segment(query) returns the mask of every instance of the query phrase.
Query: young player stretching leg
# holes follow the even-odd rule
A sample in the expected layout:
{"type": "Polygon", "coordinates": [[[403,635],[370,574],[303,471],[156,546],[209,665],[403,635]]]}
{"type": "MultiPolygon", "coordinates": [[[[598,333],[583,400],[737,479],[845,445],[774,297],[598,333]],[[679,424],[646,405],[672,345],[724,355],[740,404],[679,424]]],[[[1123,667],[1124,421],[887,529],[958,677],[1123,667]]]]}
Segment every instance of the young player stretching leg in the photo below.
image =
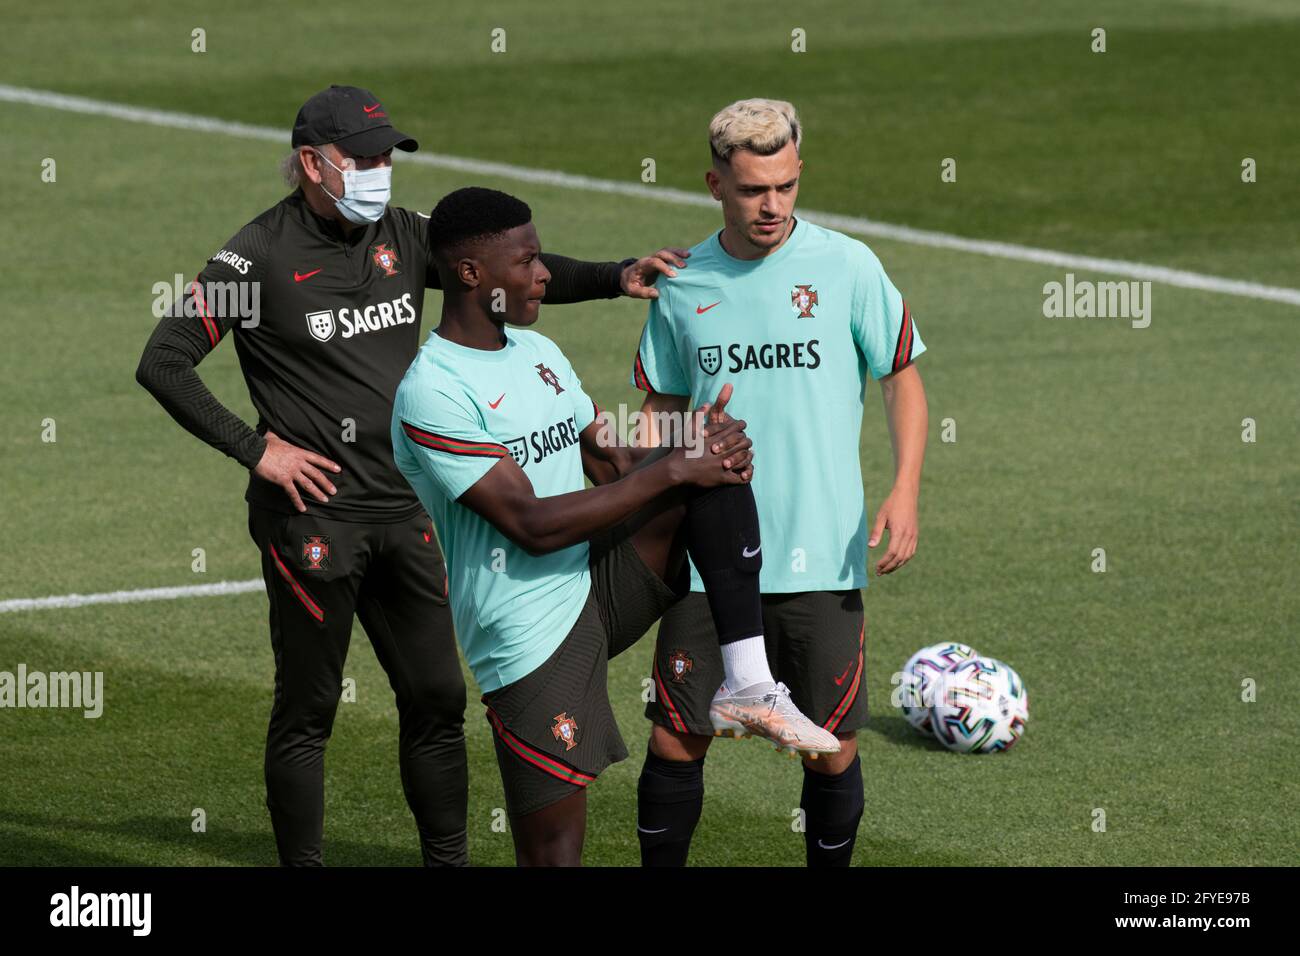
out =
{"type": "Polygon", "coordinates": [[[535,323],[549,277],[527,204],[491,189],[464,189],[445,196],[432,213],[430,230],[444,293],[441,324],[428,338],[397,391],[392,432],[395,460],[434,520],[448,564],[456,633],[488,707],[519,864],[580,864],[586,817],[585,789],[606,766],[627,756],[606,692],[607,660],[633,644],[687,588],[687,551],[705,583],[727,687],[714,703],[718,721],[804,754],[837,753],[839,740],[807,719],[772,680],[764,648],[758,578],[761,560],[757,511],[750,485],[752,453],[744,422],[727,417],[728,385],[693,416],[701,447],[637,449],[614,442],[569,362],[553,343],[537,333],[509,327],[535,323]],[[584,471],[597,487],[584,489],[584,471]]]}

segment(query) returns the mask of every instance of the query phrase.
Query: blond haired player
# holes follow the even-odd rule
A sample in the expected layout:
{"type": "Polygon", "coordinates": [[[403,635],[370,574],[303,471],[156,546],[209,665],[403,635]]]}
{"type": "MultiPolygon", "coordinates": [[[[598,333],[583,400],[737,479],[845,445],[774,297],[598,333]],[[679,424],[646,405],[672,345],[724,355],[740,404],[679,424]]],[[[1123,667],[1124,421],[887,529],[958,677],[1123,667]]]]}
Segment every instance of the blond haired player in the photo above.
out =
{"type": "MultiPolygon", "coordinates": [[[[713,163],[704,178],[721,206],[724,227],[692,249],[688,267],[658,287],[633,364],[632,381],[647,392],[643,412],[680,412],[701,403],[723,378],[735,385],[730,411],[745,421],[762,458],[753,478],[765,556],[760,577],[766,657],[751,664],[774,675],[773,707],[786,700],[841,741],[839,754],[804,756],[803,806],[808,865],[848,865],[865,802],[855,735],[866,719],[864,612],[860,589],[867,585],[866,556],[888,530],[889,543],[876,574],[890,574],[913,557],[917,539],[917,506],[927,424],[925,393],[913,360],[925,350],[907,306],[871,250],[858,240],[797,218],[795,207],[802,167],[800,122],[791,103],[751,98],[732,104],[715,115],[708,130],[713,163]],[[868,530],[857,447],[868,378],[879,381],[894,452],[894,483],[868,530]]],[[[661,622],[652,673],[656,692],[645,713],[655,723],[639,784],[638,830],[644,865],[683,865],[703,803],[703,761],[713,734],[738,732],[717,720],[713,697],[729,693],[707,603],[693,572],[692,593],[667,611],[661,622]]],[[[750,663],[728,661],[729,671],[750,663]]]]}

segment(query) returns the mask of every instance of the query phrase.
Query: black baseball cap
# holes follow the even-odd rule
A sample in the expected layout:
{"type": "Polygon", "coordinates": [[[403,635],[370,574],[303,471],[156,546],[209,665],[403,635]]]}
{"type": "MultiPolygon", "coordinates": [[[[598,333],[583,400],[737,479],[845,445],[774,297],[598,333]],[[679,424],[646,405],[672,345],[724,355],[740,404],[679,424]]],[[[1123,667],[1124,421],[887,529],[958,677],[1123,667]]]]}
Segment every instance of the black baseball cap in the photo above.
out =
{"type": "Polygon", "coordinates": [[[292,147],[317,146],[332,143],[356,156],[369,157],[381,154],[392,148],[412,152],[418,149],[417,141],[394,129],[380,100],[369,91],[358,87],[333,85],[309,98],[298,113],[292,133],[292,147]]]}

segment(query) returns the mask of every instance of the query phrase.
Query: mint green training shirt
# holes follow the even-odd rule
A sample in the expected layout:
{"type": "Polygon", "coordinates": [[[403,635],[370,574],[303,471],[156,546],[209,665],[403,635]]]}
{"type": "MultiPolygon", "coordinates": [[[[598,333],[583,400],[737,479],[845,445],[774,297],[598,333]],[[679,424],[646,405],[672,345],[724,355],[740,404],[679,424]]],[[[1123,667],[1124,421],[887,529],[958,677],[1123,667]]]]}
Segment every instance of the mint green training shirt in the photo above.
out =
{"type": "Polygon", "coordinates": [[[457,637],[477,683],[487,693],[520,679],[545,661],[561,643],[580,614],[590,588],[587,542],[542,556],[531,556],[457,499],[508,454],[524,470],[538,497],[549,497],[585,488],[578,435],[598,414],[572,367],[554,342],[533,331],[506,328],[506,347],[493,351],[464,347],[431,333],[397,389],[391,431],[394,459],[434,522],[448,567],[449,595],[457,637]]]}
{"type": "MultiPolygon", "coordinates": [[[[745,420],[756,453],[753,483],[762,531],[763,561],[760,582],[764,594],[865,587],[867,526],[859,457],[859,444],[866,380],[892,374],[926,350],[905,303],[871,250],[860,241],[799,219],[787,241],[773,254],[757,260],[736,260],[721,247],[718,233],[692,248],[687,266],[671,279],[660,276],[632,370],[631,383],[646,391],[689,396],[691,409],[714,399],[725,382],[735,387],[727,412],[745,420]]],[[[692,590],[704,590],[698,575],[692,567],[692,590]]]]}

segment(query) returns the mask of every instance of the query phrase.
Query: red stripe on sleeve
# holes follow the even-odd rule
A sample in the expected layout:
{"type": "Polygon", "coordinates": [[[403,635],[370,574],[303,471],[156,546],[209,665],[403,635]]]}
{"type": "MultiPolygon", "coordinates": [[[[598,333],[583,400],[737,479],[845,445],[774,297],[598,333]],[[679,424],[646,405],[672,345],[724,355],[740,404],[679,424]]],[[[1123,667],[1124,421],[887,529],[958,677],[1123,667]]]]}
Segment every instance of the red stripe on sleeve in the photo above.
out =
{"type": "Polygon", "coordinates": [[[641,356],[638,350],[634,367],[634,380],[638,388],[647,392],[654,392],[644,368],[641,356]]]}
{"type": "Polygon", "coordinates": [[[403,420],[402,425],[405,434],[413,441],[421,446],[454,454],[477,457],[500,458],[505,457],[508,452],[504,445],[488,442],[473,442],[441,435],[423,430],[403,420]]]}
{"type": "Polygon", "coordinates": [[[892,370],[896,372],[906,365],[911,357],[913,334],[913,325],[909,308],[904,300],[903,305],[903,316],[900,328],[892,370]]]}
{"type": "Polygon", "coordinates": [[[197,278],[192,283],[190,289],[200,307],[200,317],[209,338],[211,347],[215,347],[220,339],[219,327],[208,309],[199,284],[197,278]]]}

